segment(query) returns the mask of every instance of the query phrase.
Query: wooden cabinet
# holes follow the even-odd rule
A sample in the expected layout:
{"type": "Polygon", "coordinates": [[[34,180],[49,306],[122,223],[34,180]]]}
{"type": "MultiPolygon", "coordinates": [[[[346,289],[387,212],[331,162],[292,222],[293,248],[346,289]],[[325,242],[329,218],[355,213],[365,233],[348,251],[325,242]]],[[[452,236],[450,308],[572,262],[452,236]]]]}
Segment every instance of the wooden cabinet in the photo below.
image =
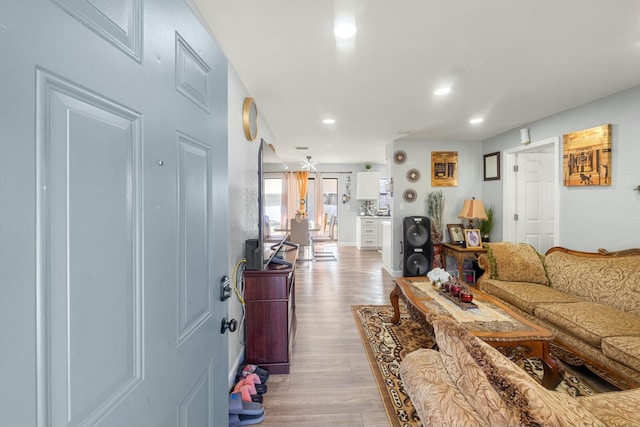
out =
{"type": "Polygon", "coordinates": [[[361,200],[377,200],[380,196],[380,172],[357,172],[356,195],[356,199],[361,200]]]}
{"type": "Polygon", "coordinates": [[[261,271],[244,271],[245,283],[246,337],[245,362],[261,366],[275,374],[285,374],[289,373],[293,345],[295,337],[296,324],[295,313],[295,261],[298,250],[292,250],[285,253],[285,258],[292,263],[293,267],[274,266],[267,270],[261,271]]]}
{"type": "Polygon", "coordinates": [[[381,246],[379,223],[379,219],[375,217],[357,217],[356,240],[356,245],[358,249],[379,249],[381,246]]]}

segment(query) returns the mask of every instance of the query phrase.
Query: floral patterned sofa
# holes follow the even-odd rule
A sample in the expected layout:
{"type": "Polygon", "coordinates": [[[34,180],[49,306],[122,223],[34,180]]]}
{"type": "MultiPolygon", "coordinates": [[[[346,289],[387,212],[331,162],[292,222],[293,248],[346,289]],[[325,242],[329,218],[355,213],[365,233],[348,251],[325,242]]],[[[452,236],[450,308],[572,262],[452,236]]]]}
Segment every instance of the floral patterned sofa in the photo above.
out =
{"type": "Polygon", "coordinates": [[[606,393],[585,397],[573,397],[564,393],[547,390],[520,368],[496,350],[471,334],[456,322],[444,316],[436,316],[428,320],[433,326],[439,350],[421,349],[406,355],[400,366],[400,375],[404,386],[424,426],[598,426],[640,426],[640,413],[637,409],[637,403],[640,399],[640,389],[606,393]]]}
{"type": "Polygon", "coordinates": [[[477,283],[480,289],[502,300],[520,314],[553,332],[555,336],[552,351],[562,360],[573,365],[583,364],[599,376],[622,389],[640,387],[640,249],[632,249],[623,251],[591,253],[575,251],[559,247],[552,248],[542,257],[531,245],[502,242],[484,244],[488,252],[480,257],[478,263],[486,271],[477,283]]]}

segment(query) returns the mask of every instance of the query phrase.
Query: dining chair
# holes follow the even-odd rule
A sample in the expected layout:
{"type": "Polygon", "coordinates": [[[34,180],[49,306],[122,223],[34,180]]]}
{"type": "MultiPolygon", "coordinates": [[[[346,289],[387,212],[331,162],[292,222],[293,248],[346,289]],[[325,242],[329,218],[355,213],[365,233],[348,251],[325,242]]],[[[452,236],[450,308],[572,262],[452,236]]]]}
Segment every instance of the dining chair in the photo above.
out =
{"type": "Polygon", "coordinates": [[[299,251],[299,256],[298,260],[303,261],[309,261],[313,258],[305,257],[304,253],[306,252],[305,249],[311,247],[312,244],[310,236],[309,227],[309,219],[291,219],[290,224],[290,242],[297,244],[302,248],[302,256],[299,251]]]}
{"type": "Polygon", "coordinates": [[[269,216],[265,215],[263,221],[263,226],[265,231],[264,238],[264,242],[267,243],[276,243],[280,242],[284,239],[285,235],[284,234],[274,235],[271,234],[270,221],[269,216]]]}
{"type": "Polygon", "coordinates": [[[325,242],[329,242],[335,240],[334,231],[336,216],[332,214],[329,221],[328,230],[325,231],[325,234],[315,235],[311,236],[312,248],[312,252],[314,259],[321,257],[324,261],[327,258],[331,258],[336,259],[332,252],[318,251],[316,248],[316,243],[325,242]]]}

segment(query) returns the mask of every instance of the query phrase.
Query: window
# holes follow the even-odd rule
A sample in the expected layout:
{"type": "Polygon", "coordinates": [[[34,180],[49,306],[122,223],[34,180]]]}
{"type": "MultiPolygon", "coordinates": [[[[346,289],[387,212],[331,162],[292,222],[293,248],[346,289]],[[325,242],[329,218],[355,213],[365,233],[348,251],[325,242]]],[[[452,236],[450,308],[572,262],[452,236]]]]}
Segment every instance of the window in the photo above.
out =
{"type": "Polygon", "coordinates": [[[286,227],[281,227],[281,217],[282,195],[282,178],[265,178],[264,183],[265,181],[265,214],[269,220],[270,235],[274,235],[274,229],[284,228],[286,227]]]}

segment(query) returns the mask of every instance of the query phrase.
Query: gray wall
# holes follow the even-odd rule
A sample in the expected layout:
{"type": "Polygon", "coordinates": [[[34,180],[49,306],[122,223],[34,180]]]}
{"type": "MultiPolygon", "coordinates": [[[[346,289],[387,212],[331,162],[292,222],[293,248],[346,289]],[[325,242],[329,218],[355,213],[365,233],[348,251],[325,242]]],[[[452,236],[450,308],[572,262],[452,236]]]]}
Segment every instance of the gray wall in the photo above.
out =
{"type": "Polygon", "coordinates": [[[415,141],[397,140],[387,146],[386,154],[393,179],[394,187],[392,214],[393,264],[394,276],[402,274],[401,263],[402,219],[407,216],[427,216],[426,199],[429,192],[442,190],[445,198],[445,205],[443,218],[445,241],[448,241],[446,223],[462,223],[457,217],[465,199],[473,197],[482,198],[482,188],[481,183],[483,178],[482,163],[482,146],[480,142],[415,141]],[[454,187],[431,187],[431,151],[458,151],[458,185],[454,187]],[[394,164],[393,153],[398,150],[404,150],[407,155],[407,160],[401,165],[394,164]],[[421,174],[420,180],[415,183],[409,182],[406,177],[407,171],[414,168],[419,170],[421,174]],[[414,189],[417,193],[416,201],[412,203],[405,202],[402,195],[406,189],[414,189]]]}
{"type": "MultiPolygon", "coordinates": [[[[242,110],[244,99],[251,96],[233,67],[229,64],[228,77],[229,81],[228,100],[229,123],[228,127],[229,191],[229,221],[228,248],[229,252],[228,269],[230,278],[237,263],[245,257],[245,240],[258,238],[258,152],[261,138],[277,146],[277,142],[266,121],[260,112],[260,101],[256,100],[259,112],[258,133],[256,139],[250,142],[245,138],[242,121],[242,110]]],[[[235,377],[236,369],[243,360],[244,344],[244,322],[234,334],[229,334],[229,362],[230,366],[229,381],[231,385],[235,377]]],[[[229,302],[229,318],[234,318],[240,321],[244,315],[244,310],[234,292],[229,302]]]]}
{"type": "MultiPolygon", "coordinates": [[[[637,220],[640,216],[640,191],[632,191],[640,182],[640,169],[637,162],[640,157],[640,90],[639,86],[529,124],[524,124],[520,128],[529,128],[532,142],[558,136],[561,142],[564,134],[606,124],[612,124],[612,166],[610,172],[612,185],[600,187],[560,187],[559,245],[573,249],[594,252],[599,248],[613,250],[640,246],[640,224],[637,220]]],[[[482,195],[485,202],[496,206],[498,221],[494,234],[496,241],[502,237],[502,181],[482,182],[482,195]]],[[[514,148],[520,145],[519,127],[483,141],[482,148],[484,154],[514,148]]]]}

